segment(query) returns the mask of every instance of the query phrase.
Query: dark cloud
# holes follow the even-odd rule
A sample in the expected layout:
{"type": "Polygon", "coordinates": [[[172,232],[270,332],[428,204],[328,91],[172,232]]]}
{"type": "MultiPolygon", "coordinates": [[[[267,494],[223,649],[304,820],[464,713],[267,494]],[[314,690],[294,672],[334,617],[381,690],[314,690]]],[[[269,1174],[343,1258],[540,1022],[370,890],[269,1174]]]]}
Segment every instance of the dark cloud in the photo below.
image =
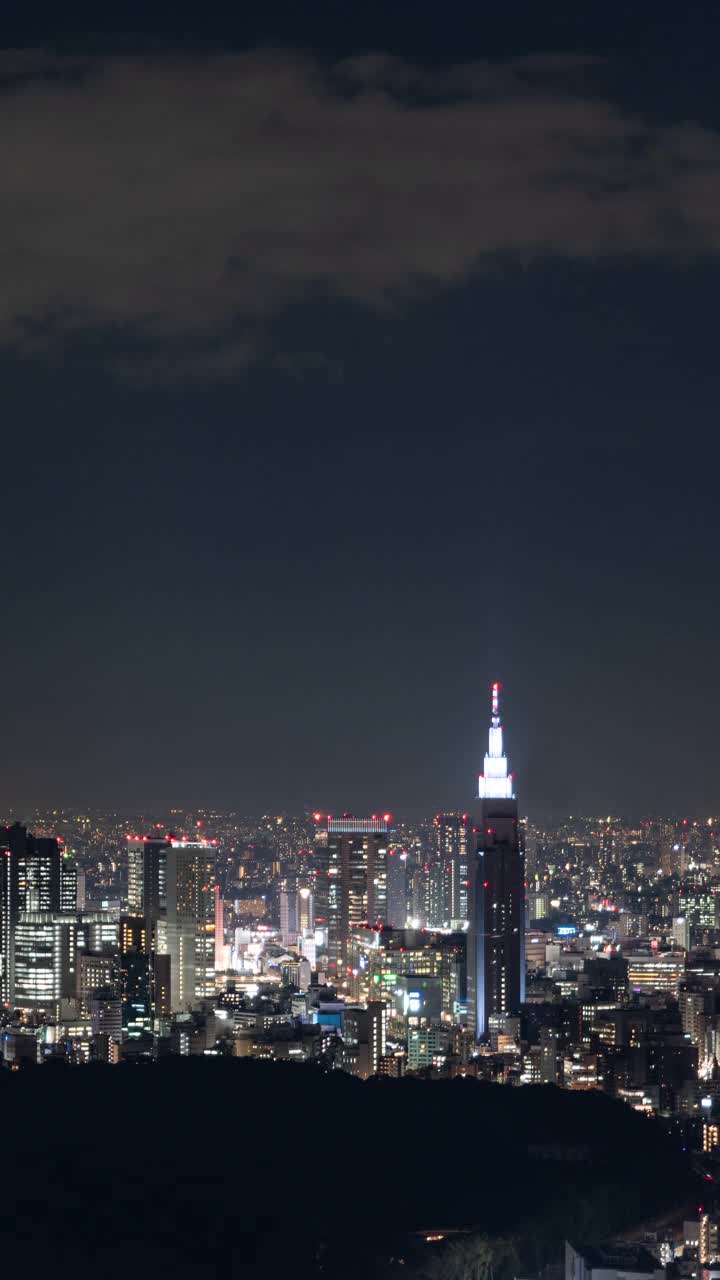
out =
{"type": "Polygon", "coordinates": [[[338,84],[366,89],[373,87],[401,96],[414,95],[420,100],[473,98],[477,99],[518,98],[537,91],[538,87],[551,80],[554,91],[569,83],[580,74],[587,76],[591,69],[605,66],[605,60],[587,55],[527,55],[500,63],[480,60],[432,69],[411,65],[400,58],[382,54],[369,54],[346,59],[334,68],[333,75],[338,84]]]}
{"type": "Polygon", "coordinates": [[[500,67],[474,63],[431,74],[382,56],[354,59],[329,70],[284,51],[187,60],[134,58],[71,62],[20,49],[0,56],[1,161],[2,165],[0,343],[12,349],[36,349],[88,328],[119,327],[151,340],[152,353],[136,372],[141,381],[165,366],[173,377],[201,367],[222,375],[253,359],[264,320],[316,289],[373,306],[465,278],[495,255],[598,257],[715,253],[720,245],[720,138],[692,123],[657,129],[573,88],[583,58],[519,59],[500,67]],[[233,338],[239,324],[252,330],[252,340],[233,338]],[[193,358],[186,362],[183,344],[193,343],[193,358]]]}
{"type": "Polygon", "coordinates": [[[220,381],[231,379],[259,357],[259,346],[253,337],[207,339],[199,342],[187,341],[174,334],[172,339],[155,339],[133,355],[113,358],[110,367],[111,371],[121,381],[140,388],[154,385],[158,382],[173,383],[220,381]]]}

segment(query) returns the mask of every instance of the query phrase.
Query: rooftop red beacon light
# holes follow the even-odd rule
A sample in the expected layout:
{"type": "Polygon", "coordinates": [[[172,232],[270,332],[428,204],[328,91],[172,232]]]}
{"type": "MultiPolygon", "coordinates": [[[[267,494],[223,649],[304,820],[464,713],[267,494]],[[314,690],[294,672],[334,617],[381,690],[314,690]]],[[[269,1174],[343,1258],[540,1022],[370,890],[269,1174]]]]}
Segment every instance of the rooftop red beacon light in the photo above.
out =
{"type": "Polygon", "coordinates": [[[388,812],[388,813],[383,814],[383,821],[387,823],[391,822],[392,814],[388,812]]]}
{"type": "Polygon", "coordinates": [[[499,713],[499,695],[500,685],[498,681],[492,683],[492,717],[498,717],[499,713]]]}

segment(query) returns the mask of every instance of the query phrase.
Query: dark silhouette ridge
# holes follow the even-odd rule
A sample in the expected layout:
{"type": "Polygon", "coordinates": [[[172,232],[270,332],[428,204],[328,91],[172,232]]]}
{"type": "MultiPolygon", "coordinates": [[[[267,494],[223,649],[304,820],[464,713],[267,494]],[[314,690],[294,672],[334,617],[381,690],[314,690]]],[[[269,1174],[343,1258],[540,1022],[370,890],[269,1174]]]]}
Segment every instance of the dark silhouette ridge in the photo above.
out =
{"type": "Polygon", "coordinates": [[[208,1275],[380,1276],[394,1273],[402,1255],[404,1276],[427,1274],[428,1248],[408,1238],[420,1230],[468,1228],[473,1234],[439,1246],[451,1275],[449,1251],[490,1248],[495,1280],[506,1274],[528,1274],[558,1254],[565,1236],[596,1241],[688,1197],[693,1183],[689,1167],[655,1122],[600,1093],[573,1093],[546,1086],[511,1089],[465,1080],[441,1082],[414,1079],[369,1081],[295,1065],[214,1059],[174,1059],[138,1066],[67,1068],[50,1066],[0,1074],[7,1176],[0,1211],[6,1247],[31,1256],[41,1242],[59,1250],[52,1271],[64,1277],[97,1263],[111,1276],[158,1264],[175,1276],[193,1275],[199,1266],[208,1275]]]}

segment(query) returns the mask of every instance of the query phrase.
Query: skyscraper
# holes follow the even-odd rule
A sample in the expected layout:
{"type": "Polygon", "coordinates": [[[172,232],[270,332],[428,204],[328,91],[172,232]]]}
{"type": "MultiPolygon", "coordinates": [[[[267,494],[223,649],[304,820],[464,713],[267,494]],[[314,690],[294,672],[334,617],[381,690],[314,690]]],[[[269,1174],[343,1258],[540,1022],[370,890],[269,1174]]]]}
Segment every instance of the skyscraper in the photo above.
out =
{"type": "Polygon", "coordinates": [[[144,916],[147,924],[148,934],[148,950],[158,949],[158,922],[164,917],[166,908],[166,876],[168,852],[172,845],[171,836],[160,838],[143,836],[129,838],[127,847],[128,865],[128,908],[130,914],[144,916]]]}
{"type": "Polygon", "coordinates": [[[78,910],[78,870],[74,856],[66,849],[62,849],[60,863],[60,912],[75,914],[78,910]]]}
{"type": "Polygon", "coordinates": [[[298,931],[301,935],[312,930],[314,926],[314,899],[313,894],[310,888],[306,886],[299,886],[297,893],[297,908],[296,912],[298,931]]]}
{"type": "Polygon", "coordinates": [[[503,745],[503,733],[499,711],[499,684],[492,684],[491,722],[488,749],[478,787],[479,805],[473,815],[469,868],[468,935],[468,1024],[477,1041],[485,1036],[490,1016],[517,1012],[524,998],[524,900],[525,880],[524,851],[513,787],[513,776],[509,771],[503,745]]]}
{"type": "Polygon", "coordinates": [[[286,946],[293,945],[296,941],[298,932],[297,913],[297,893],[294,887],[283,884],[279,894],[280,928],[282,941],[286,946]]]}
{"type": "Polygon", "coordinates": [[[468,835],[471,826],[468,814],[448,813],[437,813],[433,820],[433,839],[432,862],[429,868],[428,875],[433,892],[429,896],[428,923],[434,927],[451,927],[453,923],[467,919],[468,835]]]}
{"type": "Polygon", "coordinates": [[[216,972],[222,972],[226,969],[225,944],[225,904],[220,884],[215,883],[214,890],[214,966],[216,972]]]}
{"type": "Polygon", "coordinates": [[[71,916],[45,911],[23,911],[13,927],[12,940],[12,970],[9,1002],[16,1007],[45,1011],[56,1018],[58,1002],[62,999],[76,996],[76,975],[78,922],[71,916]]]}
{"type": "Polygon", "coordinates": [[[166,945],[158,946],[158,951],[167,951],[170,956],[172,1010],[179,1011],[191,1009],[196,1001],[213,996],[215,992],[215,915],[214,872],[215,850],[211,841],[171,840],[166,853],[166,945]]]}
{"type": "Polygon", "coordinates": [[[150,1032],[152,1028],[152,1007],[151,960],[145,917],[138,915],[127,915],[120,918],[120,977],[122,1030],[125,1037],[134,1039],[150,1032]]]}
{"type": "Polygon", "coordinates": [[[16,822],[10,827],[0,828],[0,848],[3,860],[1,917],[2,929],[2,1000],[12,1002],[15,998],[15,929],[24,913],[58,913],[61,908],[61,859],[59,843],[55,838],[36,837],[16,822]]]}
{"type": "MultiPolygon", "coordinates": [[[[215,963],[224,964],[224,928],[220,928],[216,953],[216,930],[224,920],[224,902],[216,886],[215,869],[216,841],[179,839],[170,833],[162,837],[128,837],[128,903],[130,915],[141,920],[146,931],[144,946],[152,982],[160,982],[162,991],[156,989],[152,999],[157,1017],[164,1017],[169,1003],[173,1011],[190,1010],[196,1001],[215,995],[215,963]],[[169,956],[169,975],[163,961],[163,956],[169,956]]],[[[141,961],[133,959],[131,967],[141,969],[141,961]]],[[[133,957],[143,952],[132,951],[133,957]]]]}
{"type": "Polygon", "coordinates": [[[328,956],[331,967],[345,966],[348,960],[350,929],[355,924],[387,922],[387,851],[391,814],[359,818],[346,814],[339,818],[317,814],[316,855],[318,878],[315,922],[328,929],[328,956]]]}
{"type": "Polygon", "coordinates": [[[398,847],[388,849],[387,872],[387,920],[390,925],[399,928],[403,928],[407,921],[408,912],[407,903],[407,870],[408,856],[407,851],[398,847]]]}
{"type": "Polygon", "coordinates": [[[279,897],[280,921],[280,931],[283,942],[288,946],[296,945],[298,937],[314,928],[314,898],[311,889],[306,886],[295,886],[295,882],[283,881],[279,897]]]}

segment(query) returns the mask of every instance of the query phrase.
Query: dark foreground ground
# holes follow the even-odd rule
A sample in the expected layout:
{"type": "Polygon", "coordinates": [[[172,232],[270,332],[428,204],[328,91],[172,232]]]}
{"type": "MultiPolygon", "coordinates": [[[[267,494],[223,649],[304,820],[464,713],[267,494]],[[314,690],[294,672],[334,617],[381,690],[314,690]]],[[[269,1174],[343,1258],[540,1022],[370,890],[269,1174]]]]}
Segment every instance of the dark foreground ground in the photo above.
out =
{"type": "Polygon", "coordinates": [[[655,1123],[600,1094],[567,1093],[551,1087],[502,1088],[467,1080],[444,1083],[412,1080],[368,1082],[293,1065],[213,1059],[171,1059],[155,1065],[65,1069],[54,1066],[0,1074],[3,1168],[0,1219],[4,1265],[25,1265],[28,1275],[134,1277],[143,1272],[182,1277],[249,1276],[438,1278],[529,1275],[558,1257],[565,1237],[594,1241],[682,1201],[691,1193],[692,1176],[682,1156],[667,1144],[655,1123]],[[421,1243],[416,1232],[439,1233],[462,1227],[440,1244],[421,1243]]]}

